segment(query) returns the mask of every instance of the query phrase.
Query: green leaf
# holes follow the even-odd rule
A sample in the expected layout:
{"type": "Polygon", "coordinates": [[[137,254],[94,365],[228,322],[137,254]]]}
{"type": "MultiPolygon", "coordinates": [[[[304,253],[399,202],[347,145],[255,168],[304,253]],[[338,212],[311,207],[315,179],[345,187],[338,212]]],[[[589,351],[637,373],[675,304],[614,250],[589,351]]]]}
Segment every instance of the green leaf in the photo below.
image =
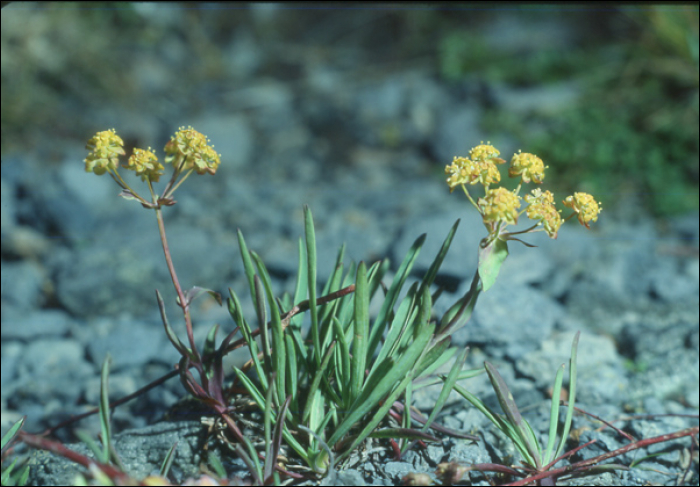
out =
{"type": "MultiPolygon", "coordinates": [[[[298,244],[298,256],[299,260],[297,277],[294,296],[294,304],[298,303],[306,299],[308,288],[308,278],[307,280],[308,269],[306,255],[304,251],[302,239],[300,237],[298,244]]],[[[295,326],[300,326],[302,321],[303,315],[300,313],[293,317],[291,321],[295,326]]]]}
{"type": "Polygon", "coordinates": [[[246,276],[249,283],[249,286],[254,303],[255,302],[256,290],[255,291],[254,279],[255,271],[250,255],[250,253],[245,242],[242,232],[238,228],[237,233],[238,239],[241,256],[243,263],[246,276]]]}
{"type": "Polygon", "coordinates": [[[487,373],[502,409],[505,414],[508,421],[515,429],[530,455],[536,461],[533,467],[540,468],[540,458],[537,444],[533,442],[533,435],[528,431],[529,425],[525,425],[522,417],[511,393],[505,382],[493,365],[486,361],[484,362],[487,373]]]}
{"type": "Polygon", "coordinates": [[[550,414],[550,421],[548,441],[544,456],[542,460],[543,465],[549,464],[552,459],[551,455],[556,439],[556,435],[559,418],[559,407],[561,390],[563,378],[563,373],[564,365],[562,364],[558,369],[555,378],[552,396],[550,414]]]}
{"type": "Polygon", "coordinates": [[[425,241],[426,234],[422,234],[414,243],[406,255],[396,274],[387,294],[377,317],[374,321],[370,334],[369,345],[367,349],[367,361],[371,359],[383,335],[387,321],[392,311],[401,289],[415,262],[425,241]]]}
{"type": "Polygon", "coordinates": [[[482,240],[479,250],[478,272],[483,285],[483,291],[487,291],[495,282],[501,267],[508,255],[508,251],[507,242],[496,238],[490,244],[486,245],[486,239],[482,240]]]}
{"type": "Polygon", "coordinates": [[[236,293],[229,288],[230,299],[228,300],[229,312],[238,326],[243,337],[249,349],[257,375],[264,389],[268,387],[267,378],[262,364],[258,358],[258,350],[257,343],[252,335],[252,330],[242,314],[240,301],[236,293]]]}
{"type": "Polygon", "coordinates": [[[443,387],[427,420],[421,431],[426,432],[433,421],[437,416],[446,402],[450,393],[454,387],[462,367],[466,359],[469,349],[465,348],[462,352],[456,359],[447,377],[444,382],[443,387]]]}
{"type": "Polygon", "coordinates": [[[358,397],[360,391],[365,378],[365,370],[367,355],[367,347],[369,335],[369,293],[366,268],[364,262],[360,262],[357,269],[356,282],[356,287],[354,295],[354,334],[352,344],[352,351],[350,396],[353,400],[358,397]]]}
{"type": "Polygon", "coordinates": [[[4,453],[8,445],[19,433],[19,431],[23,425],[25,420],[26,420],[26,416],[24,416],[17,421],[13,425],[5,434],[0,441],[0,445],[2,453],[4,453]]]}
{"type": "Polygon", "coordinates": [[[328,443],[332,446],[343,437],[348,431],[377,405],[381,399],[386,403],[370,420],[353,444],[353,448],[369,434],[383,418],[397,396],[402,393],[405,388],[406,380],[412,380],[411,376],[407,375],[414,366],[429,341],[434,330],[434,325],[428,325],[421,332],[417,338],[393,366],[382,368],[382,374],[375,374],[379,380],[374,384],[369,378],[361,394],[352,406],[342,422],[336,429],[328,443]]]}
{"type": "Polygon", "coordinates": [[[260,273],[270,309],[271,319],[270,327],[271,331],[271,364],[276,375],[277,397],[277,405],[284,404],[286,393],[285,383],[286,379],[285,373],[286,360],[285,345],[279,309],[273,295],[270,276],[261,258],[257,254],[253,253],[253,257],[260,273]]]}
{"type": "Polygon", "coordinates": [[[167,477],[173,462],[175,458],[175,452],[178,444],[177,440],[169,450],[165,457],[160,469],[160,475],[163,477],[167,477]]]}
{"type": "Polygon", "coordinates": [[[577,331],[572,342],[571,354],[569,372],[569,396],[568,407],[561,439],[554,457],[556,459],[561,455],[568,437],[572,421],[576,394],[577,370],[577,351],[580,335],[580,331],[577,331]]]}
{"type": "Polygon", "coordinates": [[[182,356],[189,356],[190,360],[194,359],[194,356],[188,348],[181,342],[179,338],[170,325],[166,315],[163,299],[158,290],[156,290],[157,301],[166,333],[169,339],[174,346],[182,356]]]}
{"type": "Polygon", "coordinates": [[[307,276],[309,296],[309,309],[311,321],[311,332],[314,350],[314,358],[317,366],[320,366],[321,360],[321,352],[319,332],[319,318],[316,300],[316,286],[317,272],[316,249],[315,232],[312,213],[308,206],[304,205],[304,211],[305,231],[307,255],[307,276]]]}
{"type": "Polygon", "coordinates": [[[422,294],[424,288],[429,288],[433,283],[448,251],[460,222],[459,218],[452,227],[445,239],[439,251],[422,281],[419,294],[422,294]]]}
{"type": "Polygon", "coordinates": [[[109,353],[108,353],[103,362],[101,373],[100,395],[99,414],[100,423],[102,436],[103,448],[100,458],[101,463],[108,463],[110,458],[111,432],[109,413],[108,383],[109,369],[109,364],[111,360],[109,353]]]}

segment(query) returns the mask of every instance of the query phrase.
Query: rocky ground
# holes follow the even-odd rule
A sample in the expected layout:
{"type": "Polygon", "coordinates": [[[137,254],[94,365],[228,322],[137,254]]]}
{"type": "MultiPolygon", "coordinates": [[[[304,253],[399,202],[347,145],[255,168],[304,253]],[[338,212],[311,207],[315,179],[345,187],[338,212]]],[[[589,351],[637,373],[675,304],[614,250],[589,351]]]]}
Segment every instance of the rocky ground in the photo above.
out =
{"type": "MultiPolygon", "coordinates": [[[[442,167],[483,140],[491,139],[507,159],[519,148],[512,139],[480,130],[486,90],[490,103],[534,104],[532,91],[505,86],[485,88],[478,76],[448,85],[419,63],[362,71],[360,51],[349,51],[331,62],[326,51],[288,49],[289,64],[296,69],[293,81],[269,74],[270,58],[277,52],[243,27],[222,50],[231,82],[197,85],[200,109],[178,109],[165,69],[145,53],[134,56],[133,82],[152,91],[144,107],[160,103],[158,110],[88,109],[71,116],[94,119],[83,140],[50,137],[44,142],[60,160],[47,165],[40,148],[2,155],[2,428],[27,415],[26,430],[35,433],[94,406],[98,400],[100,367],[107,353],[111,355],[110,395],[117,399],[171,370],[178,356],[163,332],[153,290],[158,288],[170,303],[170,316],[178,316],[153,214],[134,202],[122,200],[111,178],[84,173],[84,142],[95,132],[113,127],[130,143],[160,148],[179,125],[190,125],[209,137],[223,157],[216,176],[191,177],[176,194],[177,205],[164,210],[170,244],[181,281],[223,291],[230,287],[247,298],[235,231],[240,228],[249,244],[266,262],[278,292],[293,290],[298,238],[303,234],[302,205],[310,205],[316,224],[320,276],[329,275],[339,245],[347,243],[347,259],[373,261],[389,256],[395,269],[415,237],[429,235],[415,271],[416,279],[425,271],[455,219],[462,222],[438,279],[447,290],[434,309],[438,317],[468,288],[477,261],[477,246],[485,231],[478,215],[461,193],[449,194],[442,167]]],[[[654,220],[642,208],[644,194],[629,193],[608,207],[603,194],[603,213],[590,231],[569,220],[554,242],[541,233],[524,237],[535,249],[513,243],[496,285],[481,296],[472,321],[453,338],[455,343],[470,347],[469,367],[480,367],[486,359],[498,366],[526,417],[543,439],[546,435],[549,403],[546,394],[558,365],[567,361],[573,334],[580,329],[578,405],[643,439],[698,424],[698,213],[654,220]]],[[[433,473],[438,462],[517,462],[517,454],[484,418],[454,393],[438,422],[480,435],[480,442],[450,439],[395,460],[382,442],[367,445],[353,465],[324,479],[324,485],[395,485],[409,472],[433,473]]],[[[195,473],[203,439],[198,421],[163,422],[164,414],[186,393],[176,379],[113,412],[118,450],[137,478],[155,470],[174,439],[183,439],[173,471],[177,481],[195,473]]],[[[629,471],[604,474],[568,485],[673,485],[685,474],[684,485],[698,485],[697,455],[690,471],[685,473],[692,442],[687,438],[616,458],[623,465],[656,454],[629,471]]],[[[581,442],[596,438],[598,442],[575,458],[587,458],[623,446],[624,440],[581,415],[573,420],[581,442]]],[[[75,471],[41,453],[31,474],[34,485],[70,485],[75,471]]],[[[193,311],[198,344],[215,321],[226,330],[234,326],[225,309],[201,298],[193,311]]],[[[463,384],[498,409],[487,379],[482,375],[463,384]]],[[[189,50],[172,38],[161,46],[184,71],[189,50]]],[[[560,104],[577,98],[573,84],[551,94],[560,104]]],[[[427,412],[440,390],[416,396],[417,406],[427,412]]],[[[515,23],[508,35],[527,37],[529,25],[515,23]]],[[[100,430],[95,417],[79,424],[95,434],[100,430]]],[[[485,475],[471,472],[472,485],[489,485],[485,475]]],[[[544,183],[558,197],[555,172],[544,183]]],[[[226,465],[232,475],[242,470],[234,460],[226,465]]],[[[71,431],[61,431],[63,441],[75,440],[71,431]]]]}

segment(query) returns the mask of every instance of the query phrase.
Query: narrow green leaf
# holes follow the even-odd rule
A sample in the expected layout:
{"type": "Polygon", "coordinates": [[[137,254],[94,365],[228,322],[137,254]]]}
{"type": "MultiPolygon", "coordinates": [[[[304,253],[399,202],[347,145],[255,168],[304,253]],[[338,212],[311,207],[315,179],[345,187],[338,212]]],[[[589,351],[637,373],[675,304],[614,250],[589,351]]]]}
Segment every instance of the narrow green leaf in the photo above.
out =
{"type": "MultiPolygon", "coordinates": [[[[302,239],[300,238],[298,242],[298,259],[299,259],[296,283],[294,297],[294,304],[298,303],[306,299],[308,291],[308,278],[307,280],[308,271],[307,256],[304,250],[302,239]]],[[[291,321],[296,326],[300,326],[303,316],[301,313],[293,317],[291,321]]]]}
{"type": "Polygon", "coordinates": [[[160,469],[160,475],[163,477],[167,477],[173,462],[175,458],[175,452],[179,441],[175,441],[175,442],[169,450],[165,457],[160,469]]]}
{"type": "Polygon", "coordinates": [[[251,294],[254,303],[255,302],[256,290],[255,291],[254,278],[255,272],[253,264],[250,255],[250,253],[245,242],[242,232],[238,228],[237,233],[238,239],[241,256],[244,267],[244,271],[248,280],[251,294]]]}
{"type": "MultiPolygon", "coordinates": [[[[421,362],[416,370],[416,377],[426,377],[435,372],[440,367],[443,365],[457,353],[457,347],[450,347],[451,340],[448,338],[443,338],[435,343],[431,343],[430,347],[426,354],[421,358],[421,362]]],[[[417,381],[414,381],[414,385],[416,385],[417,381]]]]}
{"type": "Polygon", "coordinates": [[[402,438],[412,440],[421,440],[435,442],[441,441],[439,438],[419,430],[400,428],[383,428],[374,431],[369,436],[373,438],[391,438],[389,439],[402,438]]]}
{"type": "Polygon", "coordinates": [[[388,318],[399,295],[401,289],[413,266],[419,254],[426,237],[425,233],[417,239],[409,250],[398,270],[390,287],[377,317],[374,321],[370,334],[369,344],[367,350],[367,360],[371,360],[372,357],[384,332],[388,318]]]}
{"type": "Polygon", "coordinates": [[[304,205],[304,211],[305,229],[307,256],[307,267],[308,269],[307,276],[309,296],[309,310],[311,321],[311,332],[314,350],[314,359],[319,367],[321,363],[321,353],[319,329],[319,318],[316,300],[316,281],[317,277],[315,232],[312,214],[308,206],[304,205]]]}
{"type": "Polygon", "coordinates": [[[262,353],[263,353],[265,375],[268,376],[273,372],[272,363],[272,359],[270,353],[270,341],[267,323],[267,317],[265,301],[265,291],[260,277],[256,274],[254,277],[255,295],[255,301],[256,311],[258,318],[258,325],[260,332],[262,353]]]}
{"type": "Polygon", "coordinates": [[[580,335],[580,331],[577,331],[572,342],[569,375],[569,398],[567,412],[564,424],[564,427],[556,453],[553,458],[557,458],[561,455],[568,437],[572,421],[574,409],[576,394],[577,366],[577,351],[580,335]]]}
{"type": "Polygon", "coordinates": [[[508,255],[508,251],[507,242],[496,238],[489,244],[485,246],[486,240],[482,240],[479,249],[478,271],[483,285],[483,291],[487,291],[495,282],[501,267],[508,255]]]}
{"type": "Polygon", "coordinates": [[[369,334],[369,297],[366,267],[364,262],[360,262],[357,269],[356,282],[356,287],[354,295],[354,318],[353,322],[354,334],[352,344],[351,380],[350,387],[350,396],[353,400],[359,396],[365,377],[365,370],[367,355],[367,349],[369,334]]]}
{"type": "Polygon", "coordinates": [[[276,459],[267,454],[271,449],[272,436],[271,425],[272,421],[273,397],[276,372],[273,372],[269,382],[274,386],[267,389],[265,400],[264,419],[263,423],[264,443],[265,444],[264,451],[266,452],[263,470],[263,478],[267,479],[271,477],[272,472],[276,459]]]}
{"type": "MultiPolygon", "coordinates": [[[[238,368],[234,366],[233,369],[237,377],[241,382],[252,398],[260,408],[264,412],[266,404],[265,397],[262,393],[246,374],[244,373],[238,368]]],[[[268,391],[271,388],[267,388],[268,391]]]]}
{"type": "MultiPolygon", "coordinates": [[[[383,397],[384,404],[374,413],[348,449],[338,457],[338,461],[350,454],[358,444],[366,438],[377,426],[383,420],[395,401],[413,379],[412,369],[422,353],[424,348],[430,339],[434,331],[434,325],[430,325],[421,334],[396,364],[393,370],[387,375],[394,379],[393,384],[398,382],[398,386],[394,385],[392,390],[392,383],[384,383],[384,378],[377,390],[384,390],[388,387],[391,392],[383,397]]],[[[358,406],[358,411],[369,412],[383,396],[379,396],[375,400],[368,397],[367,401],[358,406]]],[[[339,426],[334,434],[335,438],[345,422],[351,422],[347,419],[339,426]]],[[[332,437],[328,444],[334,444],[332,437]]],[[[358,421],[355,419],[352,424],[358,421]]]]}
{"type": "Polygon", "coordinates": [[[18,420],[13,425],[2,437],[0,441],[0,447],[3,454],[9,445],[19,433],[19,432],[23,425],[25,420],[26,420],[26,416],[24,416],[18,420]]]}
{"type": "Polygon", "coordinates": [[[258,358],[258,350],[257,343],[252,335],[252,331],[250,326],[242,315],[241,306],[238,296],[229,288],[230,299],[229,300],[229,310],[241,332],[242,335],[249,349],[255,370],[264,390],[268,387],[267,377],[262,364],[258,358]]]}
{"type": "Polygon", "coordinates": [[[441,391],[427,420],[421,431],[426,432],[443,407],[447,400],[449,395],[457,381],[459,374],[468,354],[469,349],[465,348],[456,359],[445,380],[441,391]]]}
{"type": "Polygon", "coordinates": [[[203,351],[204,357],[211,357],[216,351],[216,336],[219,328],[219,324],[214,324],[211,328],[205,340],[203,351]]]}
{"type": "MultiPolygon", "coordinates": [[[[334,444],[342,438],[360,419],[371,411],[381,399],[388,402],[389,408],[396,397],[402,392],[406,384],[396,386],[405,382],[408,372],[414,367],[416,362],[430,338],[434,329],[434,325],[428,325],[419,335],[411,345],[391,368],[383,370],[384,374],[378,374],[381,378],[374,387],[369,388],[370,380],[366,385],[361,394],[352,406],[342,422],[337,428],[329,441],[330,446],[334,444]]],[[[365,432],[365,436],[384,418],[375,416],[368,424],[374,424],[370,430],[365,432]]]]}
{"type": "Polygon", "coordinates": [[[336,371],[335,375],[337,386],[341,393],[344,405],[349,405],[348,398],[348,392],[352,383],[350,343],[346,338],[344,331],[340,322],[337,318],[333,317],[333,325],[335,340],[340,345],[336,350],[337,359],[335,367],[336,371]]]}
{"type": "Polygon", "coordinates": [[[471,316],[479,295],[482,290],[482,283],[478,269],[474,275],[470,288],[467,293],[448,310],[442,318],[440,328],[437,334],[437,337],[449,336],[466,324],[471,316]]]}
{"type": "Polygon", "coordinates": [[[271,280],[268,272],[263,262],[260,257],[253,253],[254,258],[260,274],[267,298],[270,311],[271,319],[270,326],[272,338],[271,345],[271,362],[276,377],[277,393],[276,404],[280,405],[284,402],[286,394],[286,388],[285,384],[286,378],[285,374],[286,358],[285,345],[279,309],[273,295],[271,280]]]}
{"type": "Polygon", "coordinates": [[[287,376],[287,383],[288,393],[291,397],[292,407],[296,409],[298,406],[297,402],[298,384],[297,367],[298,367],[295,343],[291,335],[288,334],[284,336],[286,345],[287,367],[286,366],[287,376]]]}
{"type": "Polygon", "coordinates": [[[165,328],[166,334],[173,345],[178,351],[182,356],[188,356],[192,359],[194,358],[189,349],[181,342],[179,338],[170,325],[167,318],[164,303],[161,295],[157,289],[156,292],[157,300],[162,320],[165,328]]]}
{"type": "Polygon", "coordinates": [[[502,409],[508,420],[516,430],[524,444],[525,444],[530,455],[534,459],[536,468],[540,468],[540,460],[537,447],[531,440],[530,436],[523,423],[523,421],[513,397],[505,382],[493,365],[486,361],[484,362],[487,373],[502,409]]]}
{"type": "Polygon", "coordinates": [[[562,383],[563,381],[563,373],[564,365],[562,364],[558,369],[556,373],[552,395],[550,414],[549,436],[544,456],[542,460],[543,465],[549,464],[552,459],[551,455],[554,447],[559,419],[559,407],[562,383]]]}
{"type": "Polygon", "coordinates": [[[422,294],[424,288],[430,288],[439,270],[449,249],[460,221],[460,219],[458,219],[448,233],[442,245],[440,250],[433,261],[428,271],[422,280],[420,294],[422,294]]]}
{"type": "Polygon", "coordinates": [[[102,438],[103,448],[100,458],[101,463],[108,463],[110,458],[111,432],[111,427],[109,415],[108,379],[109,377],[109,365],[111,361],[109,353],[107,353],[102,366],[101,372],[100,395],[99,415],[102,438]]]}
{"type": "Polygon", "coordinates": [[[310,386],[308,394],[309,394],[308,400],[302,418],[302,423],[305,423],[311,412],[315,412],[312,406],[312,400],[319,388],[321,381],[330,361],[335,347],[335,343],[332,343],[325,355],[321,364],[315,374],[310,386]]]}
{"type": "MultiPolygon", "coordinates": [[[[406,330],[406,325],[410,318],[410,313],[414,313],[415,293],[419,283],[414,283],[411,287],[399,306],[398,310],[391,321],[386,338],[370,371],[370,376],[378,371],[377,364],[387,357],[394,357],[399,349],[400,342],[403,334],[406,330]]],[[[367,359],[371,359],[368,350],[367,359]]]]}
{"type": "Polygon", "coordinates": [[[218,455],[214,452],[209,452],[207,456],[207,460],[212,469],[217,476],[222,479],[227,477],[227,473],[225,468],[222,463],[218,455]]]}

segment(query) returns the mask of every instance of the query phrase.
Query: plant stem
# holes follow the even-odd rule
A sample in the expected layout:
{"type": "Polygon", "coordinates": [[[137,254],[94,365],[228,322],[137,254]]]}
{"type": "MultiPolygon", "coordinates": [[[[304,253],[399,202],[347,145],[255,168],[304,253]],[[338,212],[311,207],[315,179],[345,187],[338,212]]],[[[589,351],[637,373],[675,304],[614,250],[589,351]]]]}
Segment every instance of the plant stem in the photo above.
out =
{"type": "Polygon", "coordinates": [[[191,349],[196,361],[201,363],[201,358],[194,341],[192,324],[189,309],[189,303],[186,299],[179,282],[172,260],[167,241],[162,214],[161,208],[155,208],[161,240],[168,269],[179,300],[178,305],[182,308],[185,321],[187,334],[191,349]]]}

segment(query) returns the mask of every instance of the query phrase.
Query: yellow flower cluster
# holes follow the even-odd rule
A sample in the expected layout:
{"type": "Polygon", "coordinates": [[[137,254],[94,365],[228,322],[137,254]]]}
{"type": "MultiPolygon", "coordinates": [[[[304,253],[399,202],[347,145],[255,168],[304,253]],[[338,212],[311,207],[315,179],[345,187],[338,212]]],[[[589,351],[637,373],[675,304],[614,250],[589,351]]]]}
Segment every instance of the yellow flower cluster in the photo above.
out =
{"type": "Polygon", "coordinates": [[[141,176],[142,181],[148,180],[158,183],[160,175],[162,175],[164,171],[164,167],[158,161],[156,156],[150,148],[146,150],[135,148],[132,155],[128,160],[126,168],[134,170],[137,175],[141,176]]]}
{"type": "Polygon", "coordinates": [[[209,144],[209,140],[202,134],[198,132],[191,127],[185,128],[181,127],[166,145],[164,149],[167,155],[165,159],[165,163],[171,163],[180,171],[184,171],[193,169],[199,174],[207,173],[214,175],[220,163],[220,157],[209,144]]]}
{"type": "MultiPolygon", "coordinates": [[[[220,163],[220,155],[216,153],[206,137],[190,127],[186,129],[181,127],[166,145],[164,149],[166,153],[165,163],[173,163],[177,175],[184,171],[193,170],[200,174],[208,173],[214,175],[220,163]]],[[[118,157],[125,155],[123,141],[113,129],[99,132],[88,141],[86,147],[90,152],[84,161],[86,165],[86,172],[93,172],[99,176],[109,171],[115,176],[119,165],[118,157]]],[[[163,165],[159,163],[157,157],[149,147],[148,151],[136,147],[127,162],[122,167],[133,170],[145,181],[157,182],[164,171],[163,165]]]]}
{"type": "Polygon", "coordinates": [[[563,202],[564,205],[573,209],[577,215],[579,222],[587,228],[590,228],[589,223],[590,221],[597,222],[598,215],[602,209],[592,196],[590,194],[579,192],[575,192],[573,196],[568,196],[563,202]]]}
{"type": "MultiPolygon", "coordinates": [[[[535,226],[540,226],[552,239],[557,238],[558,231],[564,221],[555,206],[553,194],[549,191],[542,192],[539,188],[533,190],[523,198],[528,205],[525,210],[520,211],[521,199],[518,194],[523,183],[542,184],[547,166],[536,155],[519,151],[513,155],[508,173],[511,178],[520,177],[520,185],[512,192],[501,187],[493,189],[488,185],[500,182],[500,173],[495,165],[506,162],[499,158],[500,152],[492,145],[483,143],[470,150],[469,157],[454,157],[452,164],[445,167],[445,172],[448,176],[447,181],[451,193],[456,187],[461,186],[472,203],[479,211],[485,224],[493,235],[502,234],[506,224],[516,224],[519,215],[526,212],[529,219],[539,222],[535,226]],[[472,198],[464,185],[482,183],[485,189],[485,195],[476,202],[472,198]]],[[[577,192],[563,200],[564,205],[575,210],[567,219],[577,215],[579,222],[588,228],[591,221],[597,221],[597,217],[601,210],[599,205],[590,194],[577,192]]],[[[534,232],[533,228],[518,233],[534,232]]]]}
{"type": "Polygon", "coordinates": [[[451,192],[455,187],[466,184],[472,184],[480,183],[486,187],[491,184],[500,182],[500,174],[495,164],[502,164],[506,161],[497,157],[501,153],[492,146],[483,144],[473,148],[470,152],[470,158],[458,157],[454,157],[452,165],[446,166],[445,173],[451,175],[447,180],[451,192]]]}
{"type": "Polygon", "coordinates": [[[509,224],[517,224],[518,216],[518,210],[520,207],[520,197],[504,188],[500,187],[493,190],[488,190],[483,198],[478,199],[478,204],[485,223],[490,223],[503,222],[509,224]]]}
{"type": "Polygon", "coordinates": [[[118,164],[118,157],[125,154],[123,147],[123,141],[116,133],[114,129],[99,132],[87,142],[86,149],[91,150],[88,156],[84,161],[86,166],[86,172],[93,172],[99,176],[109,171],[116,171],[118,164]]]}
{"type": "Polygon", "coordinates": [[[531,191],[531,195],[526,195],[524,198],[528,205],[526,210],[528,218],[532,220],[539,220],[543,225],[546,232],[551,238],[556,239],[558,231],[562,223],[562,219],[560,213],[555,209],[553,195],[549,190],[543,192],[538,188],[531,191]]]}
{"type": "Polygon", "coordinates": [[[509,170],[509,177],[516,177],[520,174],[522,182],[526,183],[533,182],[540,184],[544,178],[544,173],[545,167],[542,160],[533,154],[519,152],[513,156],[509,170]]]}

